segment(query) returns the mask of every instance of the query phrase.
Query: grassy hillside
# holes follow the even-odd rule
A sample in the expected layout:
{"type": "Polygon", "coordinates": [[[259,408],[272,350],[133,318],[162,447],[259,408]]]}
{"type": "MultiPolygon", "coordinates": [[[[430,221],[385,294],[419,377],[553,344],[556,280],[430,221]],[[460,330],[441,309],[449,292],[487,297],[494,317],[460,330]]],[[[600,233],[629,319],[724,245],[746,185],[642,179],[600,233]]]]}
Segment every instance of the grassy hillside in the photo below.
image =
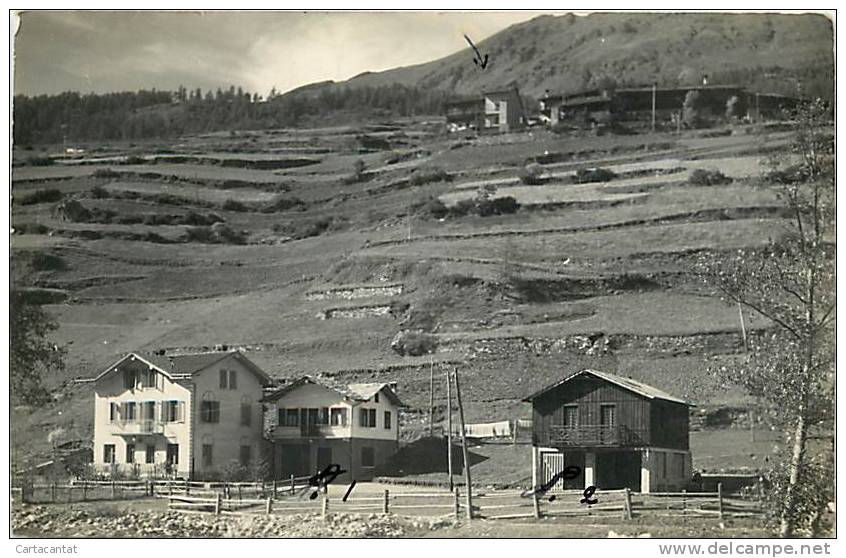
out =
{"type": "Polygon", "coordinates": [[[349,86],[376,85],[395,83],[445,89],[460,94],[476,94],[487,88],[499,88],[512,81],[518,83],[522,92],[537,98],[547,89],[557,92],[570,92],[596,83],[604,77],[614,78],[619,84],[663,83],[697,83],[703,74],[711,76],[712,83],[736,83],[791,94],[797,91],[793,77],[800,78],[807,93],[830,97],[833,83],[833,28],[830,21],[819,15],[742,14],[678,14],[597,13],[586,16],[543,16],[510,27],[478,44],[480,51],[489,55],[489,64],[483,71],[472,63],[473,54],[469,48],[453,55],[428,63],[358,76],[344,83],[349,86]]]}
{"type": "MultiPolygon", "coordinates": [[[[604,369],[645,381],[707,409],[750,404],[749,396],[717,382],[707,368],[738,355],[742,347],[737,310],[704,289],[692,269],[702,255],[777,241],[783,232],[784,208],[761,178],[760,156],[775,151],[787,157],[789,133],[746,127],[702,137],[700,132],[630,136],[562,136],[539,130],[493,136],[453,138],[421,119],[362,128],[288,129],[191,136],[170,147],[181,163],[154,158],[162,143],[108,146],[113,156],[134,155],[137,159],[14,167],[12,190],[12,282],[48,298],[46,307],[60,325],[52,340],[68,349],[67,369],[45,378],[56,400],[39,408],[14,408],[11,427],[16,460],[44,452],[48,433],[60,424],[73,436],[90,439],[93,419],[90,387],[71,384],[73,377],[91,377],[126,351],[159,349],[202,350],[221,344],[239,347],[274,377],[289,378],[308,373],[343,382],[395,381],[408,408],[401,421],[408,439],[420,436],[428,406],[430,370],[442,378],[445,366],[459,366],[468,422],[528,417],[523,397],[581,367],[604,369]],[[458,198],[504,195],[522,187],[517,211],[500,215],[432,214],[437,199],[450,206],[458,198]],[[262,169],[223,166],[223,161],[289,159],[307,147],[314,162],[302,167],[262,169]],[[403,354],[391,347],[396,335],[408,331],[421,331],[430,352],[403,354]],[[731,182],[707,187],[689,182],[691,169],[722,168],[731,182]],[[522,185],[517,178],[524,164],[545,157],[546,184],[522,185]],[[598,165],[616,173],[607,183],[573,184],[571,173],[598,165]],[[386,140],[380,149],[362,147],[363,134],[386,140]],[[360,158],[365,169],[356,178],[354,166],[360,158]]],[[[771,324],[760,316],[746,315],[750,335],[765,333],[771,324]]],[[[441,380],[434,398],[442,406],[445,396],[441,380]]]]}

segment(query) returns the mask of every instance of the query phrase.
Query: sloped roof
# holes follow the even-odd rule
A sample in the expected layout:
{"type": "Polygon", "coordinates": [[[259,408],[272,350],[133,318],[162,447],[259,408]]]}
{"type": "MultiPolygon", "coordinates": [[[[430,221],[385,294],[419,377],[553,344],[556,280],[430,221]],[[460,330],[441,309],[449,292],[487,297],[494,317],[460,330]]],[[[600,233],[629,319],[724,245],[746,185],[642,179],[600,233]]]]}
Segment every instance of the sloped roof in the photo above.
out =
{"type": "Polygon", "coordinates": [[[362,401],[366,401],[370,399],[378,393],[383,391],[396,406],[405,406],[399,399],[394,391],[388,383],[361,383],[357,384],[348,384],[346,391],[351,399],[362,401]]]}
{"type": "Polygon", "coordinates": [[[588,369],[584,369],[561,380],[523,399],[523,401],[529,402],[575,378],[585,375],[591,375],[621,387],[649,399],[659,399],[694,407],[694,405],[684,400],[671,395],[654,387],[632,379],[609,373],[588,369]]]}
{"type": "Polygon", "coordinates": [[[128,359],[137,359],[157,369],[170,377],[181,376],[190,376],[205,369],[214,364],[230,357],[234,357],[259,377],[264,384],[270,383],[270,377],[242,353],[237,351],[221,351],[175,355],[164,355],[140,352],[133,352],[126,355],[99,374],[95,379],[95,381],[116,370],[118,366],[128,359]]]}
{"type": "Polygon", "coordinates": [[[385,388],[384,392],[387,396],[396,406],[405,407],[406,405],[401,401],[388,383],[364,383],[345,385],[333,385],[321,380],[316,379],[310,376],[303,376],[291,382],[286,384],[264,398],[265,401],[275,401],[287,394],[292,392],[306,384],[316,385],[334,391],[344,398],[349,400],[362,402],[370,400],[373,396],[381,391],[385,388]]]}

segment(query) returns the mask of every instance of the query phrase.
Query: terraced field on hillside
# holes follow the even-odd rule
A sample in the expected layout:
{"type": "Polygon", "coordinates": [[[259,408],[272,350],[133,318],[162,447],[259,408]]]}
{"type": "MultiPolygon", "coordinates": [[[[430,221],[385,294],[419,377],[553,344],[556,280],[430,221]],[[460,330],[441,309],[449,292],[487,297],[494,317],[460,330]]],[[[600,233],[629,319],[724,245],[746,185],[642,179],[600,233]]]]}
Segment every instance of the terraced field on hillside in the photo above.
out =
{"type": "MultiPolygon", "coordinates": [[[[162,146],[113,146],[108,155],[128,157],[116,163],[15,167],[13,174],[13,282],[61,297],[46,307],[60,323],[53,340],[67,347],[67,370],[47,379],[60,398],[44,408],[15,410],[13,439],[28,441],[19,451],[34,453],[46,448],[46,433],[59,423],[85,439],[92,433],[92,396],[87,387],[71,385],[70,378],[92,376],[124,352],[132,350],[212,348],[217,345],[237,346],[276,378],[325,374],[343,381],[397,381],[400,397],[411,406],[402,421],[408,439],[419,435],[428,401],[429,370],[459,366],[468,422],[528,417],[522,397],[582,366],[606,369],[645,381],[706,408],[750,404],[748,396],[717,383],[707,369],[742,352],[738,310],[706,291],[693,270],[699,257],[777,242],[785,230],[785,210],[760,175],[766,168],[760,159],[786,149],[790,136],[739,129],[732,135],[704,138],[691,131],[678,135],[567,137],[539,131],[473,138],[444,136],[426,122],[402,122],[385,131],[347,128],[206,135],[183,139],[168,148],[168,156],[183,162],[148,162],[162,146]],[[486,193],[489,197],[514,196],[522,207],[509,215],[433,215],[427,208],[438,197],[448,206],[486,193]],[[215,160],[256,161],[306,157],[312,164],[286,169],[235,168],[204,161],[203,152],[215,160]],[[400,354],[391,346],[396,334],[408,330],[422,330],[434,342],[427,354],[400,354]],[[541,161],[548,183],[525,186],[517,178],[525,163],[541,161]],[[571,183],[578,170],[601,166],[617,174],[605,182],[571,183]],[[728,177],[725,184],[703,186],[690,183],[692,171],[717,168],[728,177]],[[28,202],[26,197],[51,188],[60,192],[60,201],[28,202]],[[382,137],[389,147],[366,148],[361,136],[382,137]],[[44,253],[56,259],[47,269],[35,264],[44,253]],[[353,165],[362,159],[365,171],[356,179],[353,165]]],[[[763,334],[771,325],[759,315],[744,316],[750,335],[763,334]]],[[[720,459],[702,455],[711,469],[720,459]]]]}

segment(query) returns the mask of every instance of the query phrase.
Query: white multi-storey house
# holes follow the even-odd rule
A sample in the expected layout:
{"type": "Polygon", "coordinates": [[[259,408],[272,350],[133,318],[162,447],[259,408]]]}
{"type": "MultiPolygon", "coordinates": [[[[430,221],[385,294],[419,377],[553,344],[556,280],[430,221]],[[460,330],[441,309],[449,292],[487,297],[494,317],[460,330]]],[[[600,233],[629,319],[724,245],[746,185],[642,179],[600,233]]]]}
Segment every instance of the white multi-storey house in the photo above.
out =
{"type": "Polygon", "coordinates": [[[263,457],[263,417],[261,403],[264,388],[270,381],[269,376],[239,351],[219,351],[202,353],[174,355],[136,353],[128,354],[93,378],[95,393],[94,463],[97,470],[107,473],[121,472],[146,476],[175,476],[185,478],[216,478],[224,468],[237,464],[250,468],[263,457]]]}
{"type": "Polygon", "coordinates": [[[378,468],[398,450],[399,440],[398,410],[405,405],[398,398],[393,384],[381,383],[353,384],[342,387],[332,387],[309,377],[303,377],[280,388],[265,398],[268,435],[274,445],[274,471],[276,478],[311,475],[334,463],[347,472],[339,477],[342,482],[352,480],[370,480],[378,468]]]}

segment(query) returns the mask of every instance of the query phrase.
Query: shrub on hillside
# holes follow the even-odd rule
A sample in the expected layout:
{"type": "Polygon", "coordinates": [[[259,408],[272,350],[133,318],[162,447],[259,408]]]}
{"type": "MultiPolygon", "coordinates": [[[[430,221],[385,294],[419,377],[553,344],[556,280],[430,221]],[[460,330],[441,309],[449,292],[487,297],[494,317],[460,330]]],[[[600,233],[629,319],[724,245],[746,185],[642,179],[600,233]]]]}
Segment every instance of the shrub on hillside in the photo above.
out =
{"type": "Polygon", "coordinates": [[[221,208],[227,211],[244,212],[248,211],[248,207],[243,203],[239,201],[232,199],[228,199],[222,204],[221,208]]]}
{"type": "Polygon", "coordinates": [[[421,202],[416,203],[413,209],[417,212],[416,213],[424,217],[430,217],[440,219],[446,216],[449,210],[442,201],[438,198],[430,196],[430,197],[421,202]]]}
{"type": "Polygon", "coordinates": [[[112,179],[120,177],[120,173],[111,169],[97,169],[93,174],[94,178],[99,178],[112,179]]]}
{"type": "Polygon", "coordinates": [[[67,269],[67,263],[60,257],[52,254],[41,252],[35,252],[30,259],[30,264],[33,269],[37,271],[61,271],[67,269]]]}
{"type": "Polygon", "coordinates": [[[391,343],[391,348],[400,355],[407,356],[419,356],[432,353],[436,350],[438,343],[435,335],[421,331],[400,331],[394,338],[391,343]]]}
{"type": "Polygon", "coordinates": [[[53,158],[44,156],[31,156],[26,159],[26,165],[33,166],[50,166],[56,163],[53,158]]]}
{"type": "Polygon", "coordinates": [[[49,232],[49,228],[43,224],[37,223],[22,223],[20,224],[14,225],[13,229],[16,234],[46,234],[49,232]]]}
{"type": "Polygon", "coordinates": [[[22,197],[20,201],[21,205],[32,205],[36,204],[57,202],[61,200],[63,196],[62,192],[57,189],[48,189],[44,190],[38,190],[22,197]]]}
{"type": "Polygon", "coordinates": [[[328,230],[338,230],[343,225],[343,220],[337,220],[330,217],[326,216],[317,218],[291,221],[284,224],[278,224],[273,226],[273,232],[282,233],[290,237],[295,240],[321,235],[328,230]]]}
{"type": "Polygon", "coordinates": [[[482,217],[515,213],[521,206],[513,196],[505,196],[494,198],[478,197],[474,199],[466,199],[458,201],[455,205],[451,206],[448,210],[450,216],[457,217],[472,214],[478,215],[482,217]]]}
{"type": "Polygon", "coordinates": [[[57,208],[57,212],[66,219],[73,222],[91,222],[94,214],[80,202],[77,200],[72,199],[64,202],[57,208]]]}
{"type": "Polygon", "coordinates": [[[389,141],[383,138],[375,136],[370,136],[365,134],[360,136],[357,138],[362,148],[370,150],[386,150],[391,148],[391,145],[389,141]]]}
{"type": "Polygon", "coordinates": [[[617,175],[611,170],[603,168],[593,168],[589,169],[580,169],[577,171],[575,179],[577,183],[606,182],[614,179],[617,175]]]}
{"type": "Polygon", "coordinates": [[[246,244],[246,234],[242,231],[237,231],[228,226],[223,223],[216,223],[212,226],[212,230],[216,236],[218,242],[229,244],[246,244]]]}
{"type": "Polygon", "coordinates": [[[707,186],[727,184],[732,182],[732,179],[718,170],[695,169],[688,180],[690,184],[707,186]]]}
{"type": "Polygon", "coordinates": [[[294,197],[279,197],[261,208],[261,213],[270,213],[288,210],[297,207],[301,207],[305,208],[306,204],[300,198],[294,197]]]}
{"type": "Polygon", "coordinates": [[[97,186],[92,187],[90,191],[92,197],[96,199],[103,199],[109,197],[109,191],[104,188],[104,187],[100,185],[95,185],[97,186]]]}
{"type": "Polygon", "coordinates": [[[437,182],[449,182],[454,178],[450,174],[443,169],[438,167],[434,168],[426,169],[415,169],[410,176],[410,184],[414,186],[419,186],[430,183],[437,182]]]}
{"type": "Polygon", "coordinates": [[[210,226],[199,226],[197,227],[191,227],[186,230],[185,235],[187,242],[212,243],[216,243],[216,237],[210,226]]]}
{"type": "Polygon", "coordinates": [[[542,184],[546,181],[542,178],[543,170],[541,165],[537,163],[530,163],[521,169],[519,176],[522,183],[528,185],[537,185],[542,184]]]}
{"type": "Polygon", "coordinates": [[[504,196],[481,201],[477,205],[476,211],[481,216],[499,215],[515,213],[519,209],[520,205],[514,197],[510,196],[504,196]]]}

